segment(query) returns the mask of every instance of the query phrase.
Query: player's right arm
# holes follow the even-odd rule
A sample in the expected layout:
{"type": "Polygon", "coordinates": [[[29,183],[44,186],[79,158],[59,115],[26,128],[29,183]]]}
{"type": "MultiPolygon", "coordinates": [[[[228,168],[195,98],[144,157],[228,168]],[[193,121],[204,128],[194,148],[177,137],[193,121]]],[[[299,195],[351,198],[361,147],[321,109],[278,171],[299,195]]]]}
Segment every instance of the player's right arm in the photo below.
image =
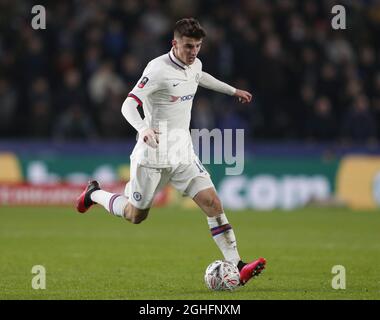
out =
{"type": "Polygon", "coordinates": [[[160,77],[159,73],[152,68],[149,64],[144,71],[143,75],[139,81],[128,95],[122,106],[121,112],[128,122],[135,128],[139,135],[139,139],[143,139],[143,141],[153,148],[157,148],[158,144],[158,131],[153,128],[149,128],[148,124],[141,118],[140,114],[137,109],[138,105],[144,108],[144,102],[148,96],[152,94],[156,91],[160,89],[160,77]]]}
{"type": "Polygon", "coordinates": [[[137,109],[139,105],[132,97],[128,96],[124,102],[122,106],[122,111],[121,109],[123,115],[126,119],[135,129],[138,133],[140,138],[146,143],[153,148],[157,148],[158,144],[158,131],[154,129],[149,128],[145,122],[141,117],[137,109]]]}

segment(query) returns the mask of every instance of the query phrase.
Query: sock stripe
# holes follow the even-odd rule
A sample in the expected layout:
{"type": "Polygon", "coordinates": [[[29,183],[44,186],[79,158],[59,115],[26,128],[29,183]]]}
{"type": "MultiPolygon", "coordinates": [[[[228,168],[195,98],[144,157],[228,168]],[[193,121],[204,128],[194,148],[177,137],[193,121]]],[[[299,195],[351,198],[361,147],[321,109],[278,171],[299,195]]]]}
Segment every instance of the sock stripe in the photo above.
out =
{"type": "Polygon", "coordinates": [[[211,232],[213,237],[220,234],[225,232],[233,228],[231,226],[230,224],[224,224],[226,225],[219,226],[212,228],[211,227],[211,232]]]}
{"type": "Polygon", "coordinates": [[[113,204],[116,198],[122,195],[120,194],[114,194],[111,198],[109,202],[109,209],[110,213],[114,215],[113,206],[113,204]]]}

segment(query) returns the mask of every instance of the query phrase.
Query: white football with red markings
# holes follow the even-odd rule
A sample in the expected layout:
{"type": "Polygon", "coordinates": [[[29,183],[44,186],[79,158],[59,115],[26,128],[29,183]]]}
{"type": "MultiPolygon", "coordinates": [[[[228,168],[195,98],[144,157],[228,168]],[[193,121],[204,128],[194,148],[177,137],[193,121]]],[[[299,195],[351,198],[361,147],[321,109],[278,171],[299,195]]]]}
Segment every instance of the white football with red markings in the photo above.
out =
{"type": "Polygon", "coordinates": [[[205,282],[207,286],[210,290],[218,291],[231,290],[229,291],[236,289],[240,284],[240,274],[237,266],[232,263],[228,261],[216,260],[209,265],[206,270],[205,275],[205,282]]]}

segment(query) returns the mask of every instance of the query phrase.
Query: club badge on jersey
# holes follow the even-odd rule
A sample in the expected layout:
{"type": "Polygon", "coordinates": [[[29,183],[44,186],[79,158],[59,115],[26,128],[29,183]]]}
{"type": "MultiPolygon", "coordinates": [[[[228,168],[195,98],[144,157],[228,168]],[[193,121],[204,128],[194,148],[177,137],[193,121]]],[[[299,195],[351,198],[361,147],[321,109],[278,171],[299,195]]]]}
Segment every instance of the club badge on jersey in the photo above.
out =
{"type": "Polygon", "coordinates": [[[138,86],[139,88],[143,88],[145,85],[149,80],[147,77],[143,77],[138,86]]]}

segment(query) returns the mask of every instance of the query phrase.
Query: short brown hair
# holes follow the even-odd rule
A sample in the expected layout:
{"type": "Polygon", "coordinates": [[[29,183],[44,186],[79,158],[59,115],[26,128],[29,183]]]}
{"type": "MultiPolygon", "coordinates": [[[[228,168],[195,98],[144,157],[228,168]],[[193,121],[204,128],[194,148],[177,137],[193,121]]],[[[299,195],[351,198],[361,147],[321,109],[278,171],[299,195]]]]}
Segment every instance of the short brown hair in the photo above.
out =
{"type": "Polygon", "coordinates": [[[206,34],[204,30],[196,19],[192,18],[183,18],[185,19],[178,20],[175,25],[174,32],[174,37],[180,37],[185,36],[191,38],[200,39],[205,38],[206,34]]]}

